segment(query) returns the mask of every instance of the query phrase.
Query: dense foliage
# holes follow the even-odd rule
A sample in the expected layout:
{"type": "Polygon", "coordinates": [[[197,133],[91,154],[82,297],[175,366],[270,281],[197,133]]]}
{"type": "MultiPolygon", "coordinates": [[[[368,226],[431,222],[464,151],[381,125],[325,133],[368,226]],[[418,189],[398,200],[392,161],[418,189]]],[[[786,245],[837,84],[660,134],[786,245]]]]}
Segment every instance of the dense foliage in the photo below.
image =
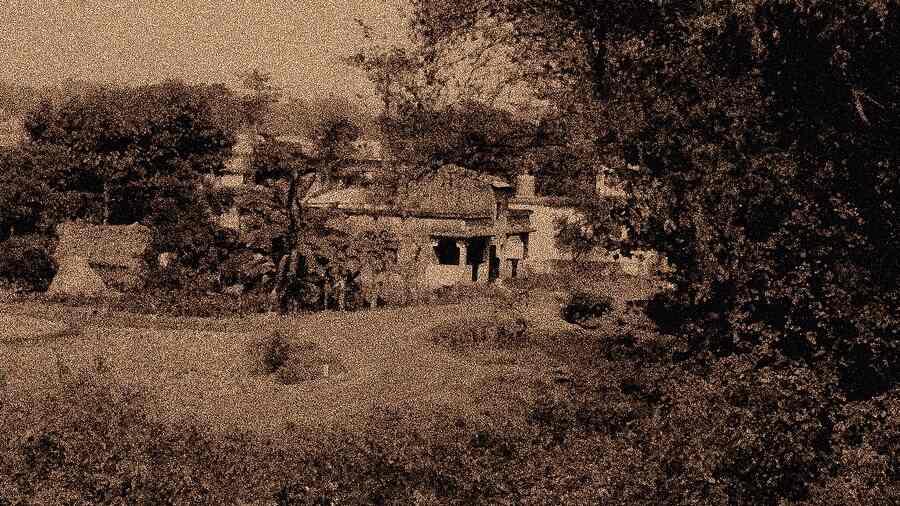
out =
{"type": "Polygon", "coordinates": [[[607,296],[601,296],[588,292],[573,292],[570,296],[568,301],[564,304],[561,312],[562,320],[585,327],[589,327],[596,324],[596,320],[609,314],[613,308],[613,300],[607,296]]]}
{"type": "Polygon", "coordinates": [[[0,150],[0,208],[3,212],[0,216],[0,242],[15,233],[46,233],[52,230],[53,226],[66,212],[66,203],[54,197],[53,186],[59,175],[58,169],[61,156],[60,150],[30,147],[18,149],[14,148],[0,150]]]}
{"type": "MultiPolygon", "coordinates": [[[[723,480],[716,500],[745,503],[808,499],[814,492],[808,483],[836,483],[835,467],[860,447],[847,447],[839,430],[849,409],[874,415],[897,390],[900,353],[900,272],[898,224],[900,68],[894,55],[900,51],[900,5],[893,1],[761,0],[644,1],[479,0],[465,4],[443,0],[416,0],[410,16],[414,47],[384,54],[403,55],[409,71],[385,82],[394,86],[393,100],[407,91],[446,86],[428,79],[463,47],[498,48],[505,64],[496,67],[500,82],[516,82],[564,123],[573,142],[556,174],[571,174],[574,185],[560,189],[578,199],[586,220],[562,230],[576,252],[596,245],[628,254],[639,248],[660,251],[674,269],[666,275],[675,288],[658,296],[647,308],[662,332],[676,337],[670,347],[681,367],[716,373],[693,386],[724,397],[723,413],[734,413],[734,430],[756,435],[743,441],[698,440],[697,447],[723,457],[707,480],[723,480]],[[627,199],[598,198],[586,184],[585,166],[612,168],[628,193],[627,199]],[[729,399],[732,388],[746,393],[729,399]],[[724,374],[731,367],[744,375],[724,374]]],[[[716,481],[686,483],[697,469],[679,463],[670,475],[687,489],[709,490],[716,481]]],[[[878,437],[874,425],[854,428],[863,442],[878,437]]],[[[669,421],[680,431],[691,431],[690,416],[669,421]]],[[[887,446],[868,454],[877,461],[893,454],[887,446]]],[[[882,494],[883,480],[871,483],[882,494]]]]}
{"type": "Polygon", "coordinates": [[[55,261],[51,258],[52,244],[43,236],[31,235],[27,236],[16,236],[0,243],[0,283],[13,286],[23,291],[42,291],[48,288],[56,272],[57,268],[55,261]]]}
{"type": "Polygon", "coordinates": [[[25,116],[26,143],[0,152],[0,204],[4,210],[0,219],[0,241],[9,236],[32,233],[52,237],[57,223],[66,220],[84,220],[95,223],[126,224],[138,222],[150,225],[154,233],[153,252],[174,252],[184,268],[203,275],[214,274],[214,264],[221,260],[219,231],[211,219],[214,208],[210,186],[201,177],[219,173],[230,152],[236,125],[226,107],[232,99],[225,87],[189,85],[172,81],[141,87],[94,86],[46,95],[25,116]]]}
{"type": "Polygon", "coordinates": [[[424,47],[443,47],[469,36],[518,46],[517,70],[537,83],[536,95],[548,100],[563,96],[590,127],[598,156],[618,168],[632,197],[622,202],[589,198],[583,204],[597,242],[625,248],[648,247],[664,253],[676,269],[671,278],[676,287],[654,314],[665,317],[666,330],[684,336],[692,355],[752,354],[760,365],[803,364],[812,368],[823,382],[838,381],[849,396],[868,396],[890,388],[897,382],[898,276],[896,193],[898,189],[897,107],[900,103],[900,70],[891,55],[900,50],[900,8],[893,2],[766,1],[546,2],[515,0],[458,5],[440,0],[417,1],[412,23],[424,47]],[[627,226],[629,241],[619,242],[618,226],[627,226]]]}
{"type": "MultiPolygon", "coordinates": [[[[268,435],[214,431],[192,424],[171,426],[159,420],[164,408],[142,392],[120,383],[103,362],[73,373],[60,366],[59,379],[49,378],[47,388],[25,391],[0,388],[0,503],[118,504],[124,502],[248,504],[274,501],[278,504],[479,504],[507,501],[523,504],[850,504],[894,504],[900,497],[897,479],[900,472],[898,400],[894,394],[871,400],[849,402],[836,409],[821,402],[823,391],[800,373],[758,369],[746,358],[732,357],[701,369],[671,362],[671,339],[644,331],[602,335],[581,331],[552,334],[510,323],[511,334],[484,336],[475,355],[469,342],[458,348],[471,361],[481,364],[516,352],[515,367],[504,366],[485,388],[490,396],[478,399],[478,419],[446,408],[396,407],[376,411],[364,426],[332,431],[291,428],[268,435]]],[[[273,335],[253,350],[277,372],[290,367],[291,342],[273,335]]]]}
{"type": "Polygon", "coordinates": [[[200,176],[220,172],[233,144],[234,126],[218,103],[229,96],[225,87],[189,85],[174,81],[160,84],[131,88],[100,87],[80,95],[45,99],[25,117],[25,126],[30,145],[56,148],[63,152],[56,192],[68,195],[89,197],[74,206],[69,217],[113,224],[140,222],[157,213],[162,208],[170,208],[173,200],[180,203],[190,196],[190,189],[200,176]]]}

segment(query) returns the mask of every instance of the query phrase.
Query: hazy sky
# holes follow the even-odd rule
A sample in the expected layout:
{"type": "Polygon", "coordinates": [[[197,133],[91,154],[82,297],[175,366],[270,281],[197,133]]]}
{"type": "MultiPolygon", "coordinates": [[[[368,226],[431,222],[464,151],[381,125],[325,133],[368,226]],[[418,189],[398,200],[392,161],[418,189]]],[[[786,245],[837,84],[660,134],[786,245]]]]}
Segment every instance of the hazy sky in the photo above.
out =
{"type": "Polygon", "coordinates": [[[404,0],[168,0],[0,0],[0,81],[33,85],[51,84],[70,78],[135,83],[153,82],[169,77],[179,77],[191,82],[222,82],[232,86],[240,83],[236,75],[255,66],[271,72],[276,81],[287,86],[286,91],[297,96],[319,95],[333,91],[338,94],[371,96],[370,87],[362,75],[336,61],[362,44],[362,36],[353,18],[361,18],[389,39],[402,40],[400,9],[404,0]]]}

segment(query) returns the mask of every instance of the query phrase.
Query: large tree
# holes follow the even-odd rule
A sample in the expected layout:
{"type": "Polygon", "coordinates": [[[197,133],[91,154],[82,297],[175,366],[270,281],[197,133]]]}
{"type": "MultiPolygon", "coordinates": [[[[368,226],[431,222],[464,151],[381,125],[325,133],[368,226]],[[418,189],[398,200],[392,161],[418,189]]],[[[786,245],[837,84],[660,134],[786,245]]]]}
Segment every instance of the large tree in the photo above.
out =
{"type": "Polygon", "coordinates": [[[516,73],[498,72],[489,65],[498,63],[498,45],[495,41],[480,45],[463,42],[442,47],[435,44],[423,44],[416,48],[382,47],[375,45],[354,55],[349,62],[367,73],[383,103],[377,118],[386,147],[394,158],[407,163],[395,165],[387,176],[390,182],[401,182],[418,177],[421,167],[436,167],[450,162],[484,173],[511,179],[526,166],[535,170],[540,186],[553,193],[559,193],[562,187],[548,177],[566,157],[558,148],[573,147],[577,142],[566,116],[535,106],[535,101],[522,95],[522,85],[516,73]]]}
{"type": "Polygon", "coordinates": [[[133,88],[102,87],[80,95],[54,100],[46,99],[27,115],[25,123],[30,145],[53,147],[66,153],[65,190],[96,194],[99,205],[79,209],[75,216],[111,223],[129,223],[145,219],[152,211],[154,200],[176,192],[178,187],[191,187],[200,176],[220,171],[233,143],[233,125],[228,124],[228,113],[220,109],[220,99],[229,94],[222,86],[195,86],[172,81],[160,84],[133,88]]]}
{"type": "Polygon", "coordinates": [[[46,174],[50,200],[55,203],[54,219],[83,219],[99,223],[124,224],[139,222],[153,225],[156,248],[162,251],[173,251],[195,271],[202,270],[204,255],[216,235],[201,181],[203,176],[220,172],[234,142],[235,120],[227,106],[232,100],[230,93],[221,85],[189,85],[175,80],[162,83],[137,87],[96,86],[74,92],[47,95],[24,119],[28,139],[24,149],[34,152],[52,153],[54,157],[45,157],[42,163],[47,166],[37,174],[46,174]]]}
{"type": "Polygon", "coordinates": [[[242,76],[245,93],[241,100],[242,121],[244,126],[249,128],[257,136],[268,132],[271,123],[275,105],[280,99],[282,91],[273,81],[271,74],[258,69],[253,69],[242,76]]]}
{"type": "Polygon", "coordinates": [[[304,276],[309,273],[322,278],[326,293],[324,302],[327,306],[329,288],[341,292],[347,284],[346,276],[334,274],[343,270],[348,249],[353,243],[350,235],[331,226],[323,213],[304,208],[301,204],[318,182],[327,184],[331,174],[344,163],[355,156],[354,142],[360,137],[360,128],[341,108],[328,110],[308,134],[312,141],[311,145],[295,144],[271,138],[259,144],[252,165],[257,188],[245,191],[238,199],[242,214],[247,217],[248,241],[251,246],[270,255],[277,266],[270,293],[270,306],[272,310],[285,310],[290,304],[291,299],[303,295],[297,293],[304,276]]]}
{"type": "Polygon", "coordinates": [[[535,83],[535,96],[583,119],[596,146],[595,156],[618,166],[632,197],[620,203],[587,199],[582,204],[601,238],[610,245],[620,224],[627,227],[629,240],[616,247],[649,247],[663,252],[676,267],[671,279],[676,287],[656,315],[667,319],[667,329],[684,337],[690,353],[751,354],[760,364],[813,363],[824,379],[835,378],[851,395],[871,395],[897,383],[900,264],[897,248],[898,135],[900,95],[900,62],[892,57],[900,48],[900,7],[894,2],[859,0],[836,2],[815,0],[589,1],[500,0],[458,3],[441,0],[416,0],[411,25],[419,43],[429,55],[471,38],[513,45],[519,74],[535,83]]]}
{"type": "Polygon", "coordinates": [[[56,149],[38,148],[27,146],[20,146],[0,150],[0,209],[4,210],[0,216],[0,242],[15,234],[47,233],[56,221],[67,213],[66,203],[72,201],[72,195],[61,195],[57,191],[63,153],[56,149]]]}

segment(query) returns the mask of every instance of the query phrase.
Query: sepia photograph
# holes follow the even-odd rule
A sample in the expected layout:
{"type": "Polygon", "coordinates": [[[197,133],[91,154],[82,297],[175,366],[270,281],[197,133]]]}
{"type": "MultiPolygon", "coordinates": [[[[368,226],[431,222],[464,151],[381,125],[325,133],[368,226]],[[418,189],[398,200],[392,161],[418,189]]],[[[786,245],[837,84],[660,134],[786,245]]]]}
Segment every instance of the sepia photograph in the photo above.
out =
{"type": "Polygon", "coordinates": [[[0,0],[0,505],[414,505],[900,505],[900,0],[0,0]]]}

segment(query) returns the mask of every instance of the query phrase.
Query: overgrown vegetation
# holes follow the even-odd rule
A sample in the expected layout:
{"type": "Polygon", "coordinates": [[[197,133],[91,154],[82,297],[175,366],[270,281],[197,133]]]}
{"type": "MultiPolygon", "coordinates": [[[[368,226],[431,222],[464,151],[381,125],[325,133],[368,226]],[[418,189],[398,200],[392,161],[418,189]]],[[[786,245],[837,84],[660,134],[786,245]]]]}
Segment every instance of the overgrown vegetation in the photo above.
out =
{"type": "MultiPolygon", "coordinates": [[[[390,121],[399,122],[439,108],[447,77],[463,62],[475,73],[502,68],[495,82],[549,105],[546,123],[560,125],[567,152],[577,161],[560,166],[577,188],[568,190],[586,219],[562,235],[577,247],[598,247],[627,254],[642,248],[663,253],[673,269],[664,275],[674,288],[660,293],[646,308],[664,334],[672,336],[673,368],[690,391],[673,384],[658,387],[683,409],[652,417],[631,415],[603,430],[635,435],[628,448],[648,456],[672,455],[660,465],[630,470],[651,486],[629,498],[652,497],[663,489],[684,502],[742,503],[835,502],[828,494],[847,499],[838,482],[871,498],[891,497],[896,492],[882,476],[892,450],[864,448],[885,427],[859,426],[849,445],[842,423],[849,409],[875,417],[900,389],[900,313],[897,194],[900,189],[897,110],[900,106],[900,65],[886,56],[900,51],[900,4],[880,1],[760,0],[682,2],[485,0],[460,4],[443,0],[414,1],[410,21],[417,44],[360,57],[392,105],[390,121]],[[590,165],[611,169],[627,191],[624,198],[597,198],[584,171],[590,165]],[[682,398],[727,418],[723,423],[680,403],[682,398]],[[852,488],[868,480],[873,493],[852,488]]],[[[586,382],[594,389],[622,365],[596,359],[586,382]]],[[[569,428],[579,420],[574,414],[559,424],[569,428]]]]}
{"type": "Polygon", "coordinates": [[[50,285],[57,268],[55,262],[51,256],[52,243],[43,236],[17,236],[0,243],[0,284],[7,284],[13,286],[22,291],[44,291],[50,285]]]}
{"type": "Polygon", "coordinates": [[[458,351],[472,350],[491,346],[496,347],[513,347],[525,345],[528,341],[528,324],[523,318],[505,318],[503,319],[461,319],[438,325],[429,330],[429,338],[432,343],[458,351]]]}
{"type": "Polygon", "coordinates": [[[257,374],[272,375],[282,384],[289,385],[311,380],[345,374],[347,369],[336,354],[326,351],[318,344],[310,341],[296,342],[277,331],[271,333],[252,342],[247,351],[253,365],[253,369],[257,374]]]}
{"type": "Polygon", "coordinates": [[[570,295],[569,299],[563,306],[561,310],[561,318],[567,322],[579,325],[585,327],[591,327],[597,325],[597,320],[610,314],[613,309],[613,301],[611,297],[607,296],[602,296],[587,292],[575,292],[570,295]]]}
{"type": "MultiPolygon", "coordinates": [[[[771,368],[755,369],[751,362],[734,356],[706,368],[671,361],[672,340],[652,333],[629,333],[605,336],[575,331],[557,336],[540,334],[515,346],[529,350],[517,365],[528,366],[528,380],[486,385],[493,398],[529,399],[522,414],[507,410],[485,411],[477,422],[441,408],[423,418],[426,407],[387,408],[375,415],[365,430],[315,432],[293,429],[271,436],[246,433],[217,433],[200,426],[170,426],[158,420],[159,407],[145,394],[117,383],[101,359],[84,371],[65,372],[47,388],[29,392],[2,390],[0,412],[0,498],[7,502],[110,504],[125,501],[238,504],[272,500],[279,504],[412,503],[425,500],[454,504],[486,503],[503,499],[529,504],[676,503],[845,504],[854,500],[885,505],[899,500],[897,439],[900,435],[900,400],[891,395],[867,401],[849,401],[836,410],[820,402],[823,392],[789,371],[771,368]],[[540,353],[552,358],[555,369],[536,368],[524,357],[540,353]]],[[[287,338],[271,335],[259,356],[275,374],[291,366],[291,343],[287,338]]]]}

